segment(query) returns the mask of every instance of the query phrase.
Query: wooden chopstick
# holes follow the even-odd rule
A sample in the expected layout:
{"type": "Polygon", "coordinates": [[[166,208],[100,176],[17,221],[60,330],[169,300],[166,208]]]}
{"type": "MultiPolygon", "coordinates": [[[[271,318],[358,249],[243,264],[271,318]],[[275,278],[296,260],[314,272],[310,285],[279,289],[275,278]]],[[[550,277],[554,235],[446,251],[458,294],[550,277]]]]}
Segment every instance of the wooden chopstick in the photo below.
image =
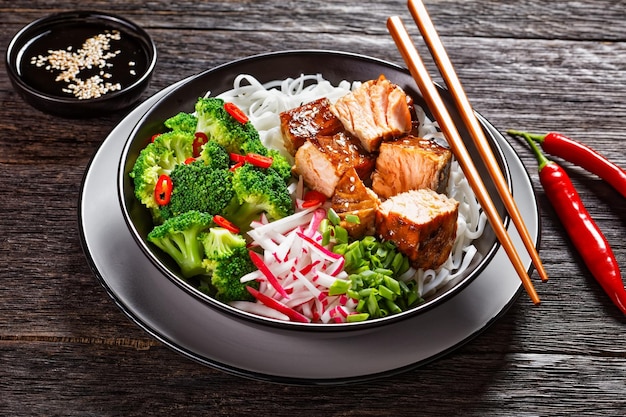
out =
{"type": "Polygon", "coordinates": [[[487,190],[440,95],[401,20],[397,15],[387,19],[387,27],[404,59],[426,102],[435,119],[439,124],[453,152],[471,187],[475,193],[498,239],[505,250],[513,266],[518,274],[527,293],[535,304],[539,304],[540,300],[523,264],[495,206],[489,195],[487,190]]]}
{"type": "Polygon", "coordinates": [[[437,66],[453,98],[463,120],[482,158],[502,200],[523,242],[542,281],[547,281],[548,277],[538,253],[516,203],[509,190],[508,186],[491,148],[461,84],[459,79],[422,0],[408,0],[408,7],[437,66]]]}

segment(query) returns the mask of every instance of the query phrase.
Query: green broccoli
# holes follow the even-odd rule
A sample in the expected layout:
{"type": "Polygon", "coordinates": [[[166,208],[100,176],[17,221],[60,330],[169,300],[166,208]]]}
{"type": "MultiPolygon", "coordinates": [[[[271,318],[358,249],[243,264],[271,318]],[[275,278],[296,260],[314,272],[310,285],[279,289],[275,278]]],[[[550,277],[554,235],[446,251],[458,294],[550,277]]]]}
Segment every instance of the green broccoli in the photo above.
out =
{"type": "Polygon", "coordinates": [[[163,174],[169,175],[174,168],[179,164],[183,163],[186,159],[192,155],[193,134],[178,131],[164,133],[159,135],[140,152],[129,175],[133,180],[135,197],[151,211],[154,222],[158,224],[162,222],[164,218],[162,213],[162,209],[155,200],[154,193],[155,187],[159,177],[163,174]]]}
{"type": "Polygon", "coordinates": [[[158,205],[154,196],[154,190],[159,176],[164,173],[168,173],[170,169],[173,169],[174,164],[168,152],[163,148],[158,147],[151,142],[146,148],[142,149],[129,175],[133,179],[135,195],[139,201],[149,209],[158,209],[158,205]]]}
{"type": "Polygon", "coordinates": [[[213,169],[202,161],[197,161],[187,164],[178,164],[170,174],[173,186],[170,202],[162,213],[168,213],[164,217],[176,216],[185,212],[195,210],[211,214],[222,214],[229,205],[238,205],[232,185],[233,173],[227,169],[213,169]]]}
{"type": "Polygon", "coordinates": [[[241,283],[240,278],[247,274],[256,270],[255,265],[251,262],[247,247],[233,247],[230,256],[220,260],[210,260],[206,259],[204,262],[206,269],[210,274],[210,286],[205,284],[207,279],[203,277],[200,285],[199,290],[209,294],[218,300],[223,302],[240,301],[253,301],[253,298],[246,289],[246,286],[251,286],[257,290],[260,284],[256,281],[250,281],[245,283],[241,283]]]}
{"type": "Polygon", "coordinates": [[[181,131],[191,133],[195,133],[197,124],[197,117],[191,113],[181,112],[176,115],[169,118],[163,123],[168,128],[173,131],[181,131]]]}
{"type": "Polygon", "coordinates": [[[158,247],[171,257],[180,266],[182,277],[187,278],[197,275],[206,273],[206,269],[203,264],[204,256],[204,247],[200,240],[200,236],[212,227],[214,227],[213,217],[209,214],[196,211],[188,211],[178,216],[170,218],[162,224],[157,226],[148,234],[147,239],[158,247]]]}
{"type": "Polygon", "coordinates": [[[200,237],[204,248],[205,257],[209,260],[222,260],[231,256],[235,248],[242,247],[246,247],[247,242],[242,235],[233,233],[227,229],[222,227],[214,227],[200,237]]]}
{"type": "Polygon", "coordinates": [[[274,169],[286,182],[292,178],[292,165],[286,157],[281,154],[278,150],[272,149],[268,149],[267,156],[273,157],[273,162],[270,169],[274,169]]]}
{"type": "Polygon", "coordinates": [[[234,171],[232,185],[240,206],[234,211],[228,210],[225,216],[243,230],[249,229],[250,223],[261,215],[262,211],[266,213],[270,219],[280,219],[293,213],[293,203],[286,184],[282,177],[274,170],[270,168],[266,169],[256,167],[250,163],[246,163],[234,171]]]}
{"type": "Polygon", "coordinates": [[[224,147],[214,141],[208,141],[203,147],[200,155],[200,159],[207,165],[212,168],[217,169],[228,169],[230,165],[230,157],[228,153],[224,147]]]}
{"type": "Polygon", "coordinates": [[[177,130],[163,133],[155,137],[154,142],[153,142],[155,146],[164,148],[170,152],[176,164],[183,164],[188,158],[193,157],[193,143],[195,138],[193,133],[177,130]]]}
{"type": "Polygon", "coordinates": [[[214,140],[226,149],[230,153],[246,154],[248,152],[243,149],[248,141],[252,144],[261,143],[258,132],[254,127],[251,122],[241,123],[233,118],[224,108],[224,100],[212,97],[207,97],[198,99],[195,106],[196,114],[198,121],[196,130],[205,133],[210,140],[214,140]]]}

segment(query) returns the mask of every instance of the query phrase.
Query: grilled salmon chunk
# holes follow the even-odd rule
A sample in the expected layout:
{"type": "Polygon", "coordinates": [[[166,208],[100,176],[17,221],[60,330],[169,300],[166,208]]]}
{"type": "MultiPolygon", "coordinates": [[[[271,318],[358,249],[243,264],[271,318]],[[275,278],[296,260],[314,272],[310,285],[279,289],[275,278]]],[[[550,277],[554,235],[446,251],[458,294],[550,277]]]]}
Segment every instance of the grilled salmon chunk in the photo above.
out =
{"type": "Polygon", "coordinates": [[[308,140],[296,151],[293,171],[298,175],[302,175],[304,181],[309,188],[319,191],[328,197],[332,196],[336,186],[343,174],[350,168],[354,168],[361,178],[369,178],[374,168],[375,160],[373,156],[364,151],[358,140],[346,132],[342,131],[332,136],[317,135],[314,139],[308,140]]]}
{"type": "Polygon", "coordinates": [[[414,136],[407,136],[392,142],[385,142],[380,147],[375,170],[372,176],[372,189],[380,197],[384,199],[406,191],[424,188],[429,188],[441,193],[445,192],[448,182],[452,155],[451,151],[432,140],[419,138],[414,136]]]}
{"type": "Polygon", "coordinates": [[[330,106],[330,110],[337,116],[346,130],[358,138],[367,152],[376,152],[382,141],[389,140],[410,132],[412,125],[411,115],[408,98],[404,91],[381,75],[378,79],[367,81],[353,91],[342,97],[330,106]]]}
{"type": "Polygon", "coordinates": [[[380,204],[380,200],[372,190],[366,187],[354,168],[350,168],[343,175],[336,186],[335,191],[331,199],[331,206],[338,215],[341,220],[340,225],[346,229],[352,238],[359,239],[366,235],[373,235],[375,231],[375,220],[376,210],[380,204]],[[359,223],[346,221],[346,215],[356,215],[359,219],[359,223]]]}
{"type": "Polygon", "coordinates": [[[343,126],[339,120],[330,110],[330,101],[326,98],[322,98],[281,113],[280,115],[281,129],[283,135],[285,148],[294,156],[298,148],[303,145],[306,140],[313,139],[319,135],[327,136],[331,136],[343,130],[343,126]]]}
{"type": "Polygon", "coordinates": [[[415,268],[436,269],[444,263],[449,256],[456,237],[458,210],[459,203],[455,200],[429,189],[421,189],[408,191],[391,197],[381,204],[376,213],[376,233],[380,238],[391,241],[396,245],[399,251],[406,254],[415,268]]]}

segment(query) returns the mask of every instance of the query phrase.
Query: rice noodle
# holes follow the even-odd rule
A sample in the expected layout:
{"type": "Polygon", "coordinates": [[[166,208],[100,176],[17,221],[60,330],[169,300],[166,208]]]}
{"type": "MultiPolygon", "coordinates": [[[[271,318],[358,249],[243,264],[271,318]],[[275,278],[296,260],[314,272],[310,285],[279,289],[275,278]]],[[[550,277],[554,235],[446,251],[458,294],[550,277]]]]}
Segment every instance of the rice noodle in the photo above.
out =
{"type": "MultiPolygon", "coordinates": [[[[278,150],[287,157],[292,158],[285,149],[280,126],[279,113],[326,96],[333,103],[359,85],[361,81],[355,82],[341,81],[335,87],[320,74],[303,74],[299,77],[273,81],[265,84],[260,83],[254,76],[242,74],[235,78],[232,89],[217,96],[234,103],[245,112],[258,131],[262,141],[267,146],[278,150]]],[[[403,280],[417,280],[421,297],[427,297],[452,284],[460,277],[477,255],[477,250],[471,242],[481,236],[487,220],[467,180],[461,170],[457,161],[453,160],[451,164],[447,195],[459,202],[459,214],[457,222],[457,234],[450,257],[438,270],[412,270],[403,276],[403,280]]],[[[416,106],[415,110],[419,123],[419,136],[436,141],[443,146],[448,146],[444,136],[437,124],[429,119],[422,108],[416,106]]]]}

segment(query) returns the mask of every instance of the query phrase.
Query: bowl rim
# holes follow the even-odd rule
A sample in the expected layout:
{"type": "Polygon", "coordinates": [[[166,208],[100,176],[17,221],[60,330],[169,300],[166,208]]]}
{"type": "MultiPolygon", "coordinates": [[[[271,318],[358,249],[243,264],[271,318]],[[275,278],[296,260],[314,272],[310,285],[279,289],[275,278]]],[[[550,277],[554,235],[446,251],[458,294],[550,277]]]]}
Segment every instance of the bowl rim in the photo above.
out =
{"type": "Polygon", "coordinates": [[[75,10],[55,13],[36,19],[22,28],[12,37],[5,54],[5,64],[9,76],[13,82],[30,95],[50,103],[56,103],[60,105],[84,105],[88,103],[101,103],[115,99],[139,88],[150,79],[156,66],[158,55],[155,42],[146,30],[134,22],[117,14],[93,10],[75,10]],[[103,95],[100,97],[83,100],[72,97],[66,97],[45,93],[33,87],[24,81],[18,70],[19,64],[24,47],[42,31],[49,26],[81,21],[88,18],[93,19],[94,23],[99,21],[105,26],[113,24],[126,30],[139,40],[142,48],[148,55],[148,64],[140,77],[132,83],[118,91],[114,91],[103,95]]]}
{"type": "MultiPolygon", "coordinates": [[[[473,271],[442,293],[409,310],[382,318],[350,323],[300,323],[269,318],[246,312],[219,301],[210,296],[199,291],[169,268],[153,251],[157,249],[144,240],[130,216],[130,208],[127,204],[124,189],[128,180],[127,159],[131,147],[144,124],[161,104],[173,98],[182,88],[220,71],[261,60],[278,58],[316,55],[337,57],[381,65],[410,76],[409,71],[404,67],[388,61],[357,53],[332,50],[301,49],[278,51],[253,55],[233,60],[203,71],[186,79],[162,97],[137,121],[124,146],[119,160],[117,188],[123,217],[137,244],[152,262],[166,277],[192,296],[220,311],[233,315],[238,318],[280,329],[306,331],[347,331],[368,329],[383,325],[388,325],[428,310],[454,297],[476,277],[480,275],[496,254],[502,245],[494,235],[494,242],[475,266],[473,271]]],[[[512,186],[510,169],[502,149],[486,126],[487,120],[477,113],[480,124],[484,129],[496,157],[499,162],[508,186],[512,186]]],[[[503,208],[502,219],[506,228],[511,219],[503,208]]],[[[435,83],[442,96],[450,96],[446,89],[435,83]]],[[[186,111],[183,109],[173,109],[172,115],[179,111],[186,111]]],[[[425,108],[427,114],[431,113],[425,108]]]]}

